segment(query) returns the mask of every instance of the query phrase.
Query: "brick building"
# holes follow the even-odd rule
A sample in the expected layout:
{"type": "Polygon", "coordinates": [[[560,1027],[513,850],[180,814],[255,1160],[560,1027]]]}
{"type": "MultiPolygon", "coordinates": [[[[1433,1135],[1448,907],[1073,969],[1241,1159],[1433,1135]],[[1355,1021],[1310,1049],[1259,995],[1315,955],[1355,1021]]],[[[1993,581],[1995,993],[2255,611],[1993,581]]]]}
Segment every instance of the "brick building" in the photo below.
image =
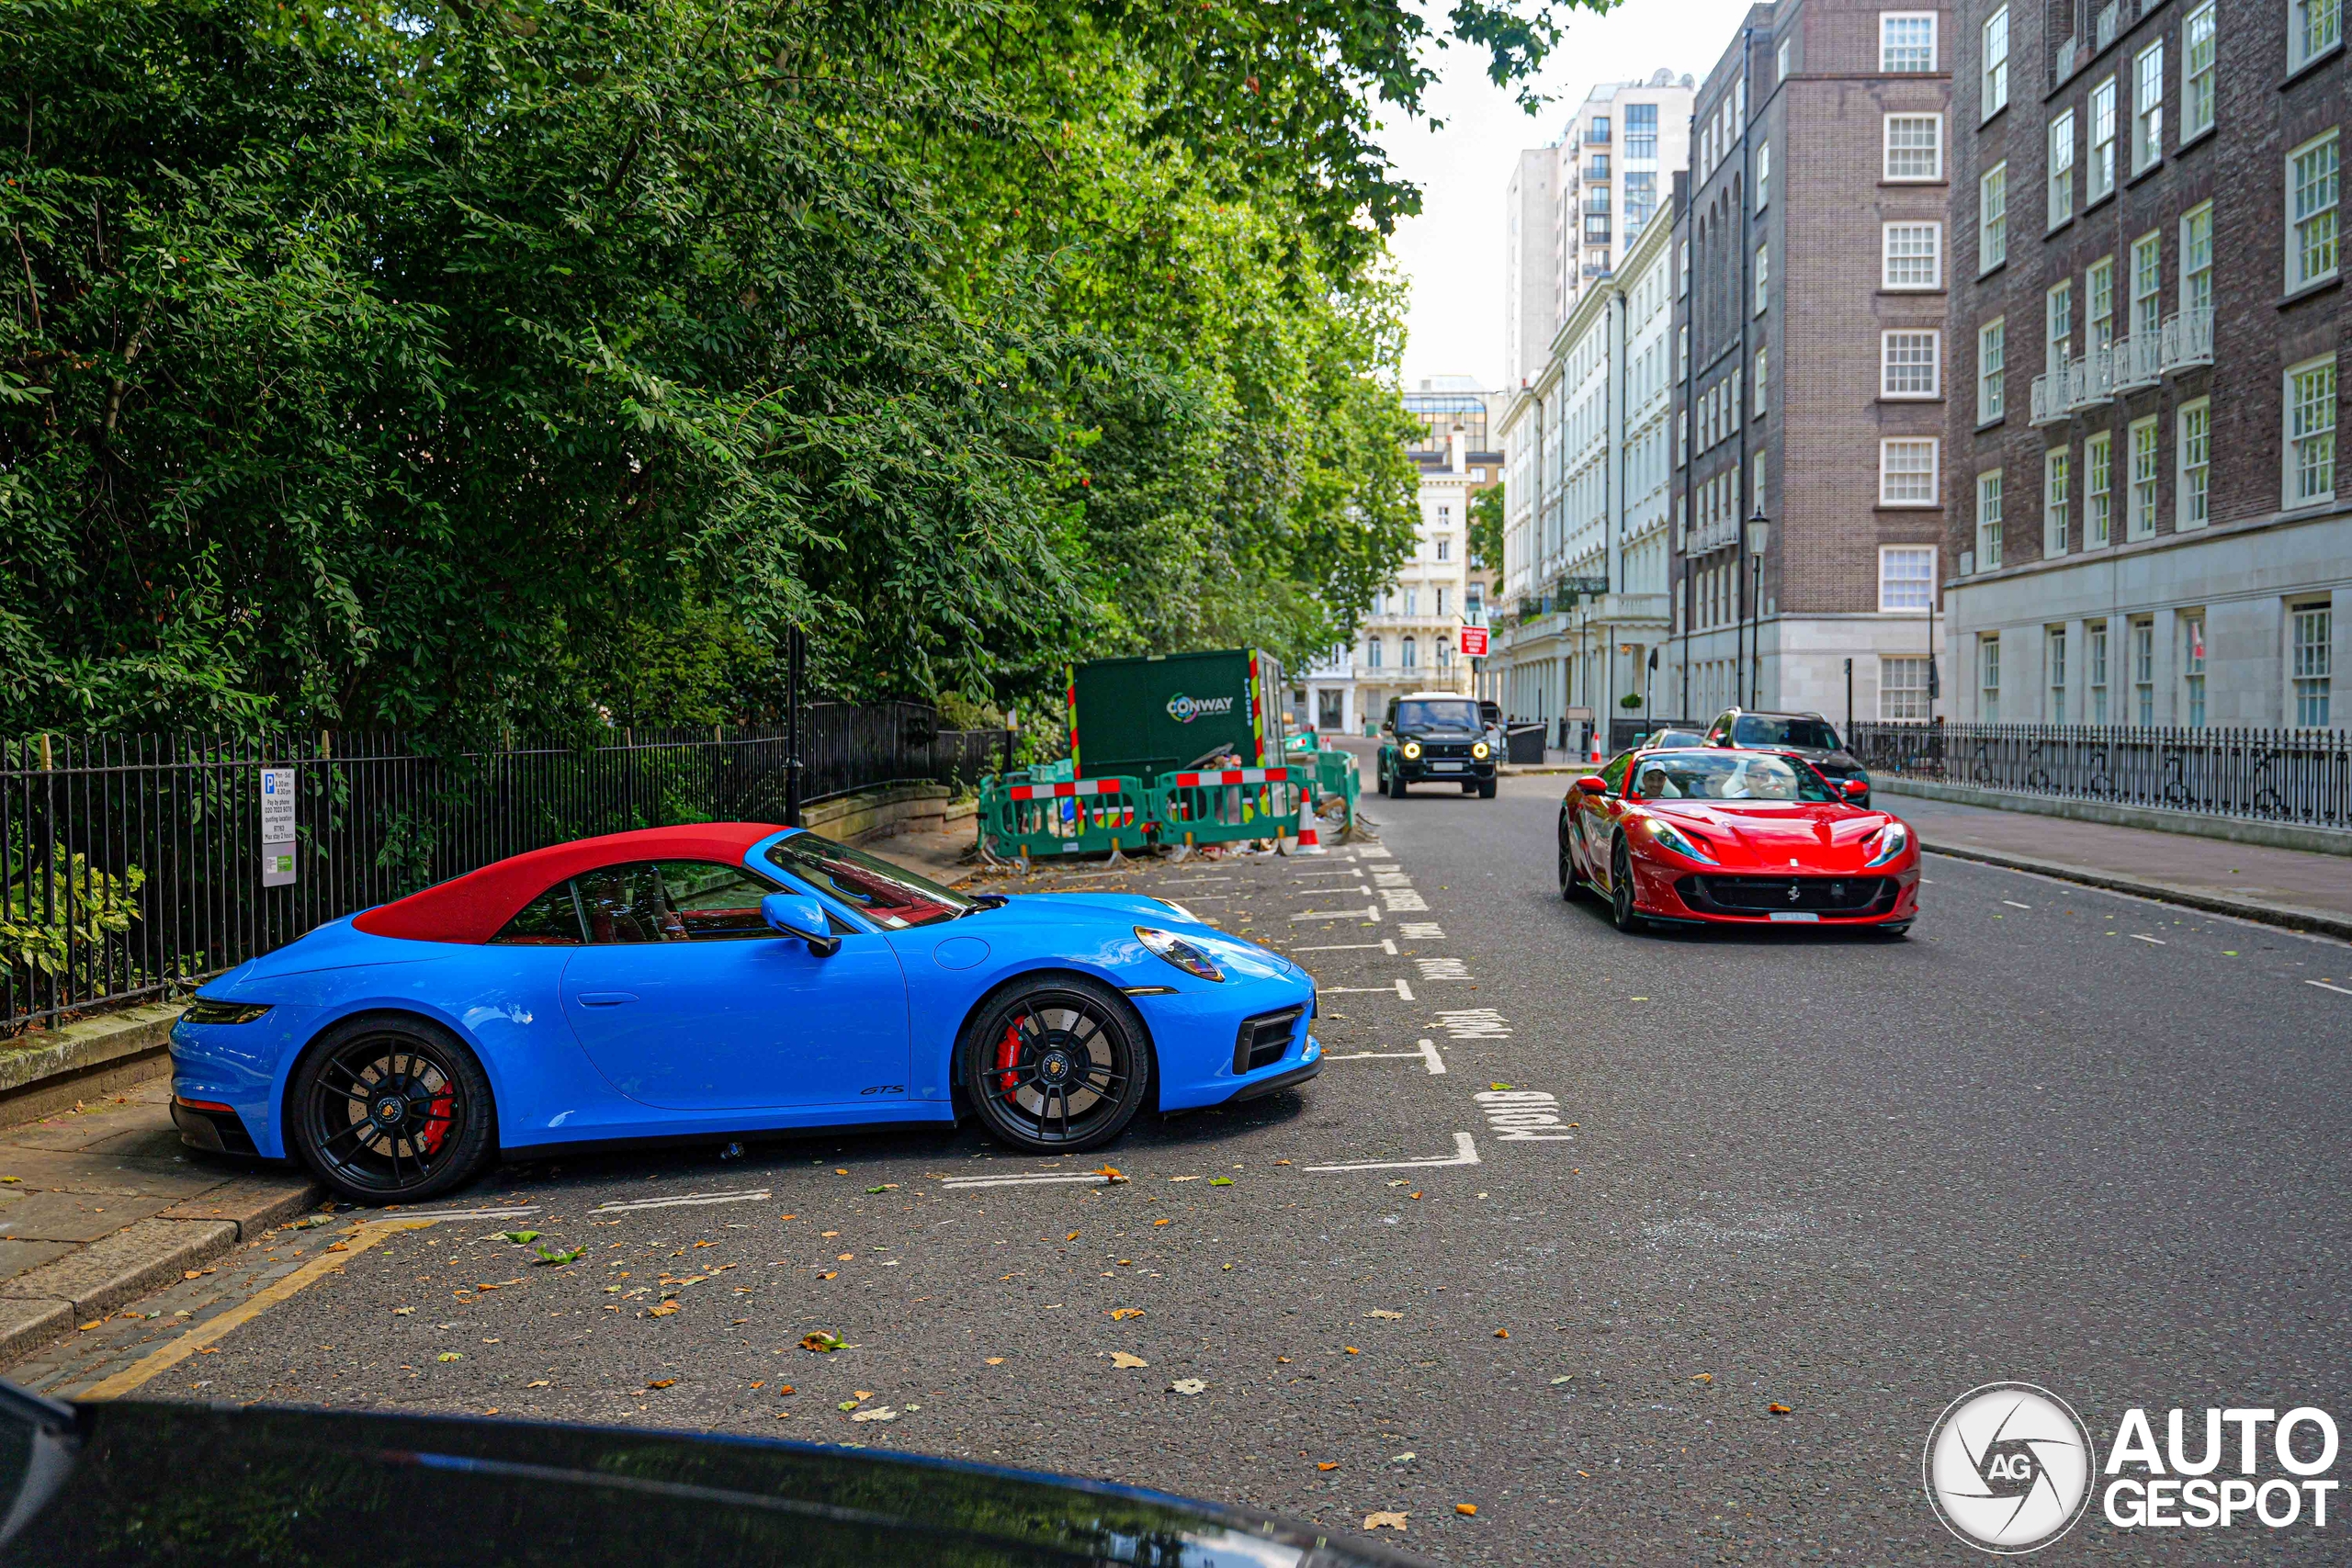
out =
{"type": "Polygon", "coordinates": [[[2352,704],[2333,701],[2332,678],[2352,657],[2352,492],[2335,480],[2339,349],[2352,322],[2352,299],[2342,287],[2339,164],[2352,98],[2345,61],[2343,0],[1967,1],[1954,9],[1953,371],[1950,412],[1951,712],[1960,718],[2144,725],[2346,725],[2352,704]]]}
{"type": "Polygon", "coordinates": [[[1935,6],[1886,6],[1860,0],[1781,0],[1755,6],[1695,96],[1689,201],[1677,210],[1675,336],[1678,381],[1672,634],[1663,650],[1656,708],[1704,718],[1735,701],[1846,716],[1849,663],[1855,717],[1928,717],[1939,557],[1944,537],[1945,337],[1950,76],[1947,11],[1935,6]]]}

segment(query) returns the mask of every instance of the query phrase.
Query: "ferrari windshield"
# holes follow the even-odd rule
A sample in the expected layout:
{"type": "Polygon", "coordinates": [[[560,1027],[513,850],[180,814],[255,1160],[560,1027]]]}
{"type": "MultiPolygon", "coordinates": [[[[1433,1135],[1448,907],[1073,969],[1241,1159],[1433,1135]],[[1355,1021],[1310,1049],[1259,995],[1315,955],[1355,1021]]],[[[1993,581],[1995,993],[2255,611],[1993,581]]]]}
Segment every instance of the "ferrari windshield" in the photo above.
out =
{"type": "Polygon", "coordinates": [[[1834,728],[1825,720],[1809,717],[1773,717],[1749,715],[1741,716],[1735,724],[1734,743],[1745,747],[1772,747],[1784,746],[1808,750],[1840,750],[1843,745],[1834,728]]]}
{"type": "Polygon", "coordinates": [[[888,862],[808,831],[784,838],[767,848],[766,858],[779,869],[831,896],[886,929],[899,929],[954,919],[980,907],[978,902],[888,862]]]}
{"type": "Polygon", "coordinates": [[[1811,770],[1776,756],[1714,750],[1697,750],[1644,755],[1635,767],[1633,794],[1644,799],[1798,802],[1829,802],[1838,799],[1811,770]]]}
{"type": "Polygon", "coordinates": [[[1453,729],[1468,732],[1481,729],[1477,706],[1473,701],[1402,701],[1398,706],[1396,725],[1401,730],[1453,729]]]}

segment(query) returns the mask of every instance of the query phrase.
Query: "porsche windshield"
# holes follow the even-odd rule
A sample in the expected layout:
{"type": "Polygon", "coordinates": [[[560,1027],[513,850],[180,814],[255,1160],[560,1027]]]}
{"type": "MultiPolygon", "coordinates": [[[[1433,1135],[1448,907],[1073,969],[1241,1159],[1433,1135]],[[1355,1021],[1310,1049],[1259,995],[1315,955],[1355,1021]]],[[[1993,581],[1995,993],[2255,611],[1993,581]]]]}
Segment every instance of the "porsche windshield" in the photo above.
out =
{"type": "Polygon", "coordinates": [[[894,864],[808,831],[780,840],[766,850],[766,858],[778,868],[855,909],[885,929],[899,929],[954,919],[980,907],[977,902],[894,864]]]}
{"type": "Polygon", "coordinates": [[[1806,750],[1842,750],[1842,742],[1833,727],[1824,720],[1808,717],[1769,717],[1750,715],[1741,716],[1735,725],[1734,742],[1742,747],[1790,747],[1806,750]]]}
{"type": "Polygon", "coordinates": [[[1470,701],[1407,701],[1399,704],[1396,724],[1398,729],[1421,732],[1437,730],[1476,732],[1481,728],[1476,705],[1470,701]]]}
{"type": "Polygon", "coordinates": [[[1793,802],[1831,802],[1838,799],[1811,770],[1775,756],[1710,750],[1657,753],[1642,757],[1635,767],[1634,795],[1647,800],[1699,800],[1793,802]]]}

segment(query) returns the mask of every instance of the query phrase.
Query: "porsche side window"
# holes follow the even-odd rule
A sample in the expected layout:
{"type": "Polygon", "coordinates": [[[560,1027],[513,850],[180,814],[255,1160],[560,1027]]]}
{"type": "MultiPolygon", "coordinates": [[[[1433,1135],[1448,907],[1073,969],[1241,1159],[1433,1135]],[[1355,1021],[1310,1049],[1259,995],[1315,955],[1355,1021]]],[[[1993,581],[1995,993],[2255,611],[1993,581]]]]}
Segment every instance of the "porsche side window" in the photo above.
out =
{"type": "Polygon", "coordinates": [[[663,899],[660,876],[652,862],[611,865],[581,875],[575,880],[582,912],[585,918],[589,942],[602,944],[659,942],[685,936],[684,926],[663,899]]]}
{"type": "Polygon", "coordinates": [[[570,879],[547,890],[518,911],[492,940],[496,943],[522,945],[580,945],[582,942],[582,924],[570,879]]]}
{"type": "Polygon", "coordinates": [[[769,938],[778,935],[762,919],[759,901],[766,895],[779,890],[777,885],[741,868],[702,862],[662,862],[658,863],[664,894],[687,940],[727,940],[769,938]]]}
{"type": "Polygon", "coordinates": [[[888,930],[923,925],[957,917],[979,907],[967,897],[933,883],[912,872],[813,833],[798,833],[776,841],[766,852],[767,859],[779,869],[837,899],[888,930]]]}

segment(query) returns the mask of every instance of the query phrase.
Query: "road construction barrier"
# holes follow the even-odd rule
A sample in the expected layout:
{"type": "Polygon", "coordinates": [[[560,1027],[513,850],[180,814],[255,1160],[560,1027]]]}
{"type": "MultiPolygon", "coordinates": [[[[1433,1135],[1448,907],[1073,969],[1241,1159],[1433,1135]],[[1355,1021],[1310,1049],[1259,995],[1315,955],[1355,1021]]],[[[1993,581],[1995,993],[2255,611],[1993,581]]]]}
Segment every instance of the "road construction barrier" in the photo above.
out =
{"type": "Polygon", "coordinates": [[[1294,829],[1300,801],[1312,785],[1305,767],[1278,766],[1175,771],[1160,774],[1152,792],[1159,841],[1170,845],[1197,845],[1287,837],[1294,829]]]}
{"type": "Polygon", "coordinates": [[[977,809],[982,848],[1000,860],[1142,849],[1149,842],[1153,826],[1150,795],[1138,777],[1114,775],[1066,782],[1032,782],[1023,774],[995,776],[982,781],[977,809]]]}
{"type": "Polygon", "coordinates": [[[1314,764],[1314,788],[1319,806],[1336,796],[1342,804],[1341,830],[1355,826],[1360,781],[1353,754],[1340,750],[1321,750],[1312,753],[1314,764]]]}

